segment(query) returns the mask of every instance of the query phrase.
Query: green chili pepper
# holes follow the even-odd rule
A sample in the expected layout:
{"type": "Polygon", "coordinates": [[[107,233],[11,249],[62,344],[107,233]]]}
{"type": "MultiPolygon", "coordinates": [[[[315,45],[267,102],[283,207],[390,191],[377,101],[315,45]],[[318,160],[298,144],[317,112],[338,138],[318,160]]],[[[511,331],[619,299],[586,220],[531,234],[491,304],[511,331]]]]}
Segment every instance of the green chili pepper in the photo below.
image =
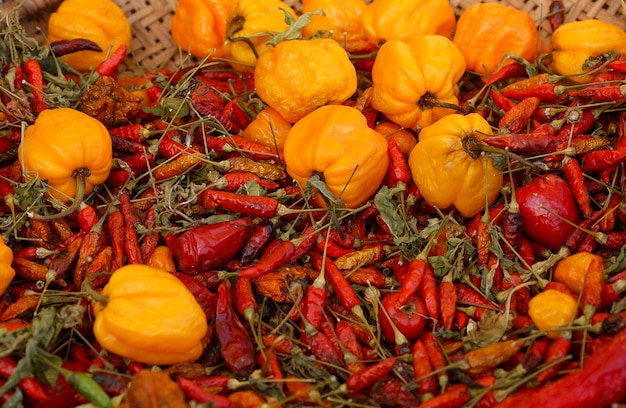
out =
{"type": "Polygon", "coordinates": [[[111,399],[108,395],[93,378],[86,374],[78,372],[74,372],[66,376],[66,380],[70,384],[72,388],[78,392],[94,405],[99,408],[112,408],[113,406],[111,399]]]}

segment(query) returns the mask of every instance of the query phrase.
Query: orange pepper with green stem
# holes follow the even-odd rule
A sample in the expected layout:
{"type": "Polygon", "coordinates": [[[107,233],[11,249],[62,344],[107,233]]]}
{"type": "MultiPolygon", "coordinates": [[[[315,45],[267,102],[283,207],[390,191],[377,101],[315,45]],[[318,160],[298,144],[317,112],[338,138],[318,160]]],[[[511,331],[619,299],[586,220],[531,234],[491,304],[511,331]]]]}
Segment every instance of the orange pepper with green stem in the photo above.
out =
{"type": "Polygon", "coordinates": [[[457,84],[465,72],[465,61],[459,49],[448,38],[438,35],[423,35],[407,43],[400,40],[391,40],[383,44],[380,48],[372,70],[372,93],[371,106],[399,125],[410,129],[427,126],[442,117],[455,112],[459,89],[457,84]]]}
{"type": "Polygon", "coordinates": [[[420,131],[419,140],[409,157],[409,163],[414,181],[428,204],[444,209],[453,206],[465,217],[471,217],[485,209],[486,204],[492,205],[499,195],[503,184],[503,173],[494,167],[493,158],[472,152],[470,144],[480,140],[492,132],[490,124],[478,114],[473,113],[465,116],[456,114],[446,116],[420,131]]]}
{"type": "MultiPolygon", "coordinates": [[[[368,127],[365,116],[357,109],[343,105],[329,105],[317,109],[295,123],[288,135],[285,145],[285,160],[288,172],[302,188],[306,188],[309,180],[317,173],[335,199],[340,199],[348,208],[355,208],[364,203],[370,196],[376,192],[385,175],[388,165],[387,142],[380,134],[368,127]]],[[[315,199],[321,206],[325,205],[322,197],[318,194],[315,199]]]]}
{"type": "Polygon", "coordinates": [[[362,23],[371,44],[377,45],[383,41],[387,41],[395,39],[408,42],[418,36],[435,34],[450,38],[454,32],[456,21],[454,11],[447,0],[423,0],[419,1],[409,0],[377,0],[369,3],[362,15],[362,23]]]}

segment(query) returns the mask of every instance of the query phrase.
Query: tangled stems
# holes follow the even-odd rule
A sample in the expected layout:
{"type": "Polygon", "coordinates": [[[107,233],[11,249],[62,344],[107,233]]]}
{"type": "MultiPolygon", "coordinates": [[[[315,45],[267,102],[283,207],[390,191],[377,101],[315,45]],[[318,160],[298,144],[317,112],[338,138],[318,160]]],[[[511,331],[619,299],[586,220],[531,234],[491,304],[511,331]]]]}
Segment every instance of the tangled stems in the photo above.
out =
{"type": "Polygon", "coordinates": [[[71,214],[79,208],[84,198],[86,187],[86,180],[90,175],[90,170],[87,168],[80,168],[75,170],[73,174],[76,184],[76,189],[75,196],[71,205],[67,207],[58,213],[46,215],[34,214],[30,218],[45,221],[53,220],[63,218],[71,214]]]}

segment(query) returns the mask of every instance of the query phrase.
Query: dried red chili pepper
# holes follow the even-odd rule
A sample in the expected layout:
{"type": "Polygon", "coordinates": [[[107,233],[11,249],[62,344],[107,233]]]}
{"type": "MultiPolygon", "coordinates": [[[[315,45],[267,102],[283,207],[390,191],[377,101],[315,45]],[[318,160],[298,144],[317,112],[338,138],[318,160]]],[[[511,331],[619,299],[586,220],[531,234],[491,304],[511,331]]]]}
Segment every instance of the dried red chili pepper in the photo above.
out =
{"type": "Polygon", "coordinates": [[[273,181],[261,178],[252,173],[242,172],[235,172],[222,175],[211,183],[208,187],[222,190],[234,192],[243,187],[248,183],[252,182],[256,183],[261,187],[267,191],[272,191],[279,188],[279,184],[273,181]]]}
{"type": "Polygon", "coordinates": [[[430,318],[438,322],[441,320],[440,315],[440,305],[439,290],[433,268],[426,268],[425,272],[419,292],[426,306],[427,311],[430,318]]]}
{"type": "Polygon", "coordinates": [[[533,370],[543,362],[551,342],[549,338],[544,336],[535,340],[528,349],[525,353],[520,365],[524,372],[525,373],[529,372],[533,370]]]}
{"type": "Polygon", "coordinates": [[[179,177],[198,165],[202,163],[202,158],[200,155],[192,154],[184,154],[174,158],[156,167],[152,171],[152,175],[156,181],[160,181],[176,177],[179,177]]]}
{"type": "Polygon", "coordinates": [[[99,74],[103,76],[116,76],[117,70],[125,58],[128,46],[124,45],[121,45],[103,61],[96,66],[95,71],[99,74]]]}
{"type": "Polygon", "coordinates": [[[419,258],[410,262],[406,273],[403,277],[399,293],[397,298],[399,305],[405,304],[411,296],[415,294],[421,286],[427,270],[432,268],[425,259],[419,258]]]}
{"type": "Polygon", "coordinates": [[[290,261],[296,249],[296,245],[291,241],[284,241],[280,240],[275,250],[264,256],[256,263],[242,270],[239,274],[239,276],[249,278],[255,278],[272,271],[290,261]]]}
{"type": "Polygon", "coordinates": [[[548,19],[552,32],[553,32],[562,25],[565,21],[566,16],[565,13],[565,8],[563,0],[551,0],[551,2],[548,11],[548,15],[549,13],[548,19]]]}
{"type": "Polygon", "coordinates": [[[603,202],[604,213],[600,219],[598,225],[601,231],[605,231],[606,232],[611,231],[614,229],[617,219],[617,215],[616,213],[623,201],[622,197],[617,194],[612,194],[608,202],[603,202]]]}
{"type": "Polygon", "coordinates": [[[161,233],[155,229],[156,225],[156,206],[152,206],[147,212],[145,222],[145,226],[148,232],[143,238],[140,245],[140,250],[142,259],[146,260],[152,255],[159,242],[161,237],[161,233]]]}
{"type": "Polygon", "coordinates": [[[502,95],[506,97],[518,100],[522,100],[531,97],[535,97],[539,99],[543,102],[549,102],[556,101],[564,91],[562,86],[551,83],[542,83],[537,85],[531,86],[521,89],[507,89],[508,87],[502,89],[502,95]]]}
{"type": "Polygon", "coordinates": [[[581,110],[574,109],[574,110],[567,112],[564,119],[567,123],[559,128],[555,135],[558,144],[566,143],[570,140],[572,140],[576,137],[590,130],[595,125],[596,121],[595,115],[588,110],[581,110]]]}
{"type": "Polygon", "coordinates": [[[125,125],[109,129],[109,133],[114,136],[127,140],[135,142],[140,143],[144,142],[144,140],[153,134],[152,129],[142,124],[131,124],[129,125],[125,125]]]}
{"type": "Polygon", "coordinates": [[[448,273],[442,280],[439,286],[440,295],[439,295],[442,320],[444,327],[448,330],[452,330],[455,316],[457,296],[455,286],[452,280],[452,274],[448,273]]]}
{"type": "Polygon", "coordinates": [[[242,277],[240,274],[235,280],[234,297],[236,310],[252,325],[257,317],[258,309],[258,304],[254,296],[251,278],[242,277]]]}
{"type": "Polygon", "coordinates": [[[472,350],[465,354],[462,360],[456,362],[462,369],[469,370],[470,373],[475,374],[483,373],[484,371],[496,368],[501,364],[510,360],[525,344],[525,340],[506,340],[495,343],[476,349],[472,350]]]}
{"type": "Polygon", "coordinates": [[[538,107],[541,101],[538,97],[529,97],[522,100],[503,115],[498,124],[498,127],[506,133],[511,133],[513,134],[521,132],[527,127],[529,121],[538,107]]]}
{"type": "Polygon", "coordinates": [[[193,277],[182,273],[174,272],[173,275],[177,277],[187,288],[192,294],[205,313],[208,320],[214,315],[218,299],[216,295],[208,290],[205,286],[193,277]]]}
{"type": "Polygon", "coordinates": [[[584,175],[581,166],[575,158],[568,157],[564,160],[562,169],[564,174],[564,178],[568,183],[583,215],[587,218],[591,217],[592,212],[591,199],[588,191],[584,182],[584,175]]]}
{"type": "Polygon", "coordinates": [[[112,146],[115,151],[127,152],[133,154],[140,154],[146,151],[147,147],[145,144],[136,142],[115,136],[111,135],[112,146]]]}
{"type": "MultiPolygon", "coordinates": [[[[88,278],[93,275],[105,272],[110,273],[113,259],[113,252],[111,246],[106,246],[99,252],[96,255],[91,262],[85,274],[85,277],[88,278]]],[[[94,288],[102,288],[108,282],[109,276],[103,276],[91,280],[91,283],[94,288]]]]}
{"type": "Polygon", "coordinates": [[[121,212],[124,218],[124,233],[125,237],[124,241],[125,247],[125,253],[128,264],[142,264],[143,260],[137,234],[135,227],[140,221],[138,216],[133,209],[128,190],[124,190],[119,196],[121,212]]]}
{"type": "Polygon", "coordinates": [[[250,234],[248,240],[245,245],[241,250],[241,254],[240,261],[242,265],[246,265],[252,262],[267,243],[271,237],[275,229],[274,225],[269,222],[262,222],[251,228],[250,234]]]}
{"type": "Polygon", "coordinates": [[[626,85],[614,85],[600,84],[598,85],[592,85],[581,89],[570,91],[569,94],[571,97],[583,99],[588,99],[592,102],[614,102],[626,97],[626,85]]]}
{"type": "Polygon", "coordinates": [[[270,197],[241,194],[226,191],[209,189],[202,192],[198,197],[198,202],[204,207],[209,210],[213,209],[216,205],[220,207],[246,216],[266,218],[271,218],[289,213],[291,210],[281,204],[275,199],[270,197]]]}
{"type": "Polygon", "coordinates": [[[90,231],[93,226],[97,223],[99,218],[97,213],[94,207],[90,205],[85,205],[76,213],[76,218],[80,225],[82,230],[86,233],[90,231]]]}
{"type": "Polygon", "coordinates": [[[389,165],[387,173],[387,180],[389,187],[396,187],[400,182],[406,185],[410,184],[412,180],[411,172],[406,158],[400,149],[395,137],[388,137],[387,139],[388,145],[389,165]]]}
{"type": "MultiPolygon", "coordinates": [[[[39,382],[33,377],[26,377],[19,381],[18,388],[28,397],[36,401],[42,401],[48,398],[48,396],[39,382]]],[[[8,379],[17,367],[17,363],[12,356],[4,356],[0,358],[0,378],[8,379]]]]}
{"type": "Polygon", "coordinates": [[[493,136],[488,136],[482,139],[484,143],[502,149],[507,149],[512,152],[525,155],[535,155],[555,151],[557,146],[557,141],[555,137],[555,130],[550,124],[546,123],[540,126],[529,133],[515,133],[493,136]]]}
{"type": "Polygon", "coordinates": [[[442,390],[446,389],[449,382],[449,377],[446,369],[444,368],[448,365],[438,340],[433,333],[429,331],[425,331],[420,338],[426,348],[429,359],[434,369],[438,371],[437,377],[439,385],[442,390]]]}
{"type": "Polygon", "coordinates": [[[424,343],[418,338],[413,344],[411,353],[415,379],[418,386],[418,395],[425,395],[429,394],[434,395],[437,393],[437,382],[434,374],[432,376],[433,366],[430,361],[428,351],[424,343]]]}
{"type": "Polygon", "coordinates": [[[476,233],[476,242],[478,266],[485,266],[488,262],[490,250],[489,247],[491,243],[491,235],[489,229],[490,228],[489,223],[490,223],[489,214],[487,208],[484,213],[481,217],[478,223],[476,233]]]}
{"type": "Polygon", "coordinates": [[[150,166],[154,164],[156,160],[156,155],[146,151],[145,151],[126,157],[123,159],[131,170],[133,175],[137,177],[146,172],[150,166]]]}
{"type": "Polygon", "coordinates": [[[26,81],[29,84],[32,96],[30,103],[31,108],[34,113],[37,114],[41,113],[44,109],[49,109],[49,105],[45,100],[45,94],[43,88],[43,73],[39,61],[33,59],[29,59],[23,63],[23,69],[26,81]]]}
{"type": "Polygon", "coordinates": [[[510,110],[515,106],[515,102],[508,98],[503,95],[498,91],[494,89],[490,90],[490,95],[493,102],[494,106],[503,111],[506,112],[510,110]]]}
{"type": "Polygon", "coordinates": [[[496,83],[504,80],[522,77],[527,75],[526,67],[522,64],[516,61],[514,61],[501,67],[490,76],[485,82],[485,86],[490,86],[496,83]]]}
{"type": "Polygon", "coordinates": [[[276,150],[254,141],[241,136],[229,135],[227,136],[210,136],[205,138],[207,148],[219,153],[230,153],[235,152],[254,159],[265,160],[275,159],[277,155],[277,151],[276,150]]]}
{"type": "Polygon", "coordinates": [[[346,381],[347,391],[350,392],[356,392],[371,385],[377,381],[381,380],[387,377],[389,373],[393,368],[396,363],[397,359],[396,357],[389,357],[369,366],[362,370],[349,376],[346,381]]]}
{"type": "Polygon", "coordinates": [[[232,402],[227,397],[209,392],[204,389],[193,381],[189,379],[179,376],[177,382],[187,399],[202,403],[209,404],[216,408],[233,408],[234,406],[232,402]]]}
{"type": "MultiPolygon", "coordinates": [[[[567,356],[569,353],[571,341],[568,337],[560,336],[554,340],[547,350],[545,358],[545,363],[552,363],[567,356]]],[[[557,363],[539,373],[536,380],[540,382],[545,382],[553,378],[559,372],[562,363],[557,363]]]]}
{"type": "Polygon", "coordinates": [[[602,171],[615,169],[620,164],[626,161],[626,151],[612,150],[595,150],[584,155],[581,160],[581,166],[584,173],[590,174],[602,171]]]}
{"type": "Polygon", "coordinates": [[[111,242],[113,254],[112,272],[124,265],[125,251],[124,217],[121,212],[115,209],[107,216],[107,229],[108,233],[111,238],[111,242]]]}
{"type": "Polygon", "coordinates": [[[420,404],[420,407],[425,408],[455,408],[460,407],[464,404],[469,401],[471,397],[468,386],[464,384],[456,383],[458,384],[453,384],[448,387],[445,392],[430,399],[420,404]]]}
{"type": "Polygon", "coordinates": [[[218,288],[218,296],[215,314],[215,328],[220,344],[221,354],[228,368],[234,373],[239,376],[245,377],[253,371],[256,364],[255,359],[255,347],[254,343],[250,338],[245,328],[235,313],[232,307],[232,298],[230,281],[224,280],[218,288]]]}
{"type": "Polygon", "coordinates": [[[357,373],[365,368],[363,361],[364,357],[362,347],[359,342],[357,334],[349,323],[343,320],[339,320],[335,326],[335,330],[338,342],[339,342],[344,350],[344,356],[345,368],[351,373],[357,373]]]}

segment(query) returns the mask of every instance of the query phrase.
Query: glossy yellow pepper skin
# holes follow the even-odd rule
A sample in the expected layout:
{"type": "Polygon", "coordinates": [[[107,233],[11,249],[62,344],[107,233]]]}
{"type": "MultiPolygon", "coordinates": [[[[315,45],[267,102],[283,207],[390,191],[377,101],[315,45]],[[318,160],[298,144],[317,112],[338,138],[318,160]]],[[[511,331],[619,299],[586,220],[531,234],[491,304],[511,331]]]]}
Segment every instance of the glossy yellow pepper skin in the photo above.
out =
{"type": "Polygon", "coordinates": [[[13,251],[6,244],[3,239],[0,239],[0,296],[4,293],[12,281],[16,274],[15,270],[11,267],[13,260],[13,251]]]}
{"type": "MultiPolygon", "coordinates": [[[[316,173],[321,174],[326,185],[335,198],[340,198],[347,208],[355,208],[362,204],[376,192],[387,170],[388,163],[387,142],[385,138],[367,125],[367,119],[358,109],[343,105],[327,105],[314,111],[295,123],[288,135],[285,144],[284,156],[288,172],[302,188],[306,188],[307,181],[316,173]]],[[[315,197],[319,206],[325,206],[322,199],[319,195],[315,197]]]]}
{"type": "Polygon", "coordinates": [[[116,270],[102,291],[104,303],[96,303],[94,307],[95,319],[93,330],[96,338],[101,345],[110,352],[147,364],[163,365],[195,361],[200,356],[203,350],[202,340],[208,330],[207,317],[193,295],[181,281],[169,272],[145,265],[134,264],[125,266],[116,270]]]}
{"type": "Polygon", "coordinates": [[[456,20],[454,11],[447,0],[377,0],[368,4],[362,15],[362,20],[368,39],[372,44],[377,45],[382,41],[397,40],[408,42],[418,36],[436,34],[451,38],[455,28],[456,20]]]}
{"type": "Polygon", "coordinates": [[[558,327],[567,325],[576,317],[577,311],[577,302],[572,296],[554,289],[548,289],[534,296],[529,302],[529,309],[528,313],[536,327],[541,330],[549,330],[547,336],[554,339],[560,336],[563,331],[557,330],[550,330],[558,327]]]}
{"type": "Polygon", "coordinates": [[[424,35],[407,43],[400,40],[391,40],[383,44],[380,48],[372,69],[372,95],[371,106],[388,117],[392,121],[404,127],[413,129],[426,126],[444,116],[456,112],[450,108],[435,106],[426,102],[430,98],[449,104],[458,104],[458,83],[465,71],[465,59],[458,49],[448,38],[438,35],[424,35]]]}
{"type": "Polygon", "coordinates": [[[284,10],[288,12],[293,18],[297,18],[295,11],[281,0],[234,0],[228,22],[226,41],[223,48],[224,56],[234,68],[246,71],[252,71],[257,63],[257,58],[272,50],[273,46],[265,44],[270,35],[265,33],[279,33],[284,31],[289,27],[285,20],[284,10]],[[248,41],[237,40],[244,38],[248,41]]]}
{"type": "Polygon", "coordinates": [[[505,58],[505,54],[510,53],[533,62],[539,48],[538,30],[532,17],[526,12],[502,4],[492,3],[477,3],[467,8],[459,18],[453,40],[464,56],[466,61],[466,69],[486,77],[492,74],[500,65],[513,62],[513,60],[505,58]]]}
{"type": "Polygon", "coordinates": [[[324,38],[308,40],[293,40],[281,42],[272,51],[260,56],[254,72],[256,89],[261,99],[289,122],[294,123],[319,107],[328,104],[340,104],[346,101],[357,91],[357,76],[356,71],[345,50],[335,40],[324,38]]]}
{"type": "Polygon", "coordinates": [[[172,39],[182,49],[189,52],[196,57],[203,58],[209,54],[214,58],[220,58],[223,54],[223,46],[226,36],[226,30],[232,4],[232,0],[179,0],[171,24],[172,39]]]}
{"type": "Polygon", "coordinates": [[[375,48],[369,43],[365,29],[362,23],[362,14],[368,5],[362,0],[302,0],[303,7],[302,10],[303,13],[322,10],[324,15],[313,15],[311,21],[302,31],[303,36],[307,37],[315,35],[319,31],[327,31],[332,32],[332,38],[344,47],[347,51],[352,53],[372,51],[375,48]]]}
{"type": "Polygon", "coordinates": [[[84,171],[86,184],[85,194],[89,194],[95,185],[102,184],[107,178],[112,166],[112,142],[108,131],[102,123],[82,112],[70,108],[47,109],[40,113],[34,124],[28,127],[25,132],[24,137],[18,149],[18,157],[25,170],[25,178],[30,179],[36,177],[47,181],[49,185],[48,194],[62,201],[66,202],[75,197],[76,193],[76,185],[75,172],[79,170],[84,171]]]}
{"type": "Polygon", "coordinates": [[[552,57],[551,68],[560,75],[569,75],[568,79],[577,83],[584,83],[593,81],[593,77],[584,73],[589,70],[583,70],[583,65],[588,58],[598,56],[603,53],[613,50],[620,54],[626,53],[626,32],[618,26],[599,20],[590,19],[563,24],[552,34],[550,46],[552,57]]]}
{"type": "Polygon", "coordinates": [[[492,204],[498,196],[503,184],[503,173],[493,167],[493,159],[481,156],[473,157],[466,149],[464,143],[466,138],[474,138],[479,140],[492,133],[489,123],[479,114],[472,113],[467,115],[453,114],[445,117],[420,131],[419,140],[409,156],[409,164],[413,179],[427,203],[444,210],[453,205],[464,217],[471,217],[484,210],[486,203],[492,204]]]}
{"type": "Polygon", "coordinates": [[[84,72],[105,60],[110,48],[111,52],[122,45],[131,46],[131,27],[122,9],[113,0],[64,0],[55,12],[50,15],[48,22],[48,32],[47,41],[70,40],[80,38],[91,40],[98,44],[103,52],[91,51],[82,51],[62,56],[61,59],[78,71],[84,72]]]}

